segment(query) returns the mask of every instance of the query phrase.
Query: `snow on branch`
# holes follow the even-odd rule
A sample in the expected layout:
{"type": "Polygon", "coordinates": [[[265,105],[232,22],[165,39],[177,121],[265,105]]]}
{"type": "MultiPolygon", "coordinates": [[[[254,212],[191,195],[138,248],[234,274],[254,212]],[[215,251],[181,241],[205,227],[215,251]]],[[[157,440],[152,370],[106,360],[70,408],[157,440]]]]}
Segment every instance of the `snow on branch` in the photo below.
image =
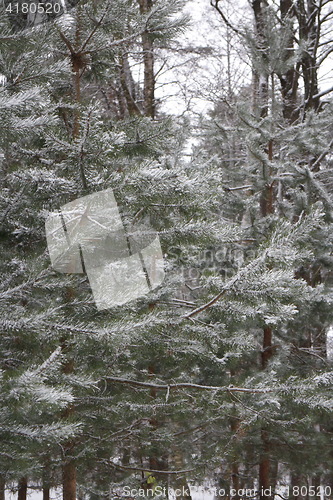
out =
{"type": "Polygon", "coordinates": [[[213,391],[232,392],[255,393],[266,393],[273,392],[273,389],[264,388],[262,389],[255,389],[232,386],[211,386],[188,383],[161,384],[156,384],[144,382],[137,381],[124,378],[114,377],[107,376],[106,380],[117,383],[130,385],[134,386],[159,390],[165,390],[169,392],[170,390],[185,389],[208,390],[213,391]]]}

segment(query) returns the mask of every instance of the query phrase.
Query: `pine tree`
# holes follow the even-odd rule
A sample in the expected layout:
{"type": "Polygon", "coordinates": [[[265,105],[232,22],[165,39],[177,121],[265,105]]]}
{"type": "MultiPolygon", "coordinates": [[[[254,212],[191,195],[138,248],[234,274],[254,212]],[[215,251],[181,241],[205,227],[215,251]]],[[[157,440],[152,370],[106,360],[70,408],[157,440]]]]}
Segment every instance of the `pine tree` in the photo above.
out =
{"type": "MultiPolygon", "coordinates": [[[[328,475],[331,458],[328,445],[331,374],[325,350],[325,334],[332,321],[330,297],[331,235],[330,157],[331,103],[321,104],[313,62],[318,55],[313,40],[327,12],[318,10],[321,22],[316,24],[309,4],[307,23],[301,1],[293,11],[283,1],[278,12],[260,2],[253,2],[255,27],[244,33],[253,67],[256,99],[251,109],[249,88],[231,90],[230,81],[210,117],[201,121],[205,134],[191,162],[184,162],[183,150],[189,131],[182,121],[162,114],[156,95],[156,62],[159,52],[185,28],[179,1],[82,1],[66,15],[26,30],[26,19],[2,18],[0,114],[3,122],[0,139],[2,191],[0,211],[3,249],[1,301],[4,305],[1,348],[3,354],[1,484],[16,482],[22,500],[30,483],[39,484],[46,500],[51,487],[62,485],[64,500],[113,498],[121,494],[125,485],[152,491],[156,486],[179,487],[212,478],[214,469],[222,470],[219,479],[225,489],[282,485],[288,474],[295,486],[312,470],[312,484],[320,484],[320,474],[328,475]],[[86,275],[64,274],[52,269],[46,247],[44,223],[47,216],[68,202],[112,187],[127,232],[137,225],[158,231],[165,258],[166,278],[160,287],[127,305],[97,311],[86,275]],[[294,47],[293,26],[296,21],[301,35],[301,47],[294,47]],[[294,80],[302,68],[304,97],[294,80]]],[[[323,37],[322,46],[324,61],[328,50],[323,37]]],[[[242,32],[228,22],[228,31],[242,32]]]]}
{"type": "MultiPolygon", "coordinates": [[[[288,306],[296,299],[297,315],[288,320],[285,312],[278,321],[263,317],[254,329],[263,328],[263,343],[260,363],[266,381],[288,380],[286,367],[296,375],[287,382],[287,398],[277,400],[278,412],[269,409],[260,423],[263,413],[260,407],[252,410],[258,421],[252,432],[256,429],[257,440],[251,442],[260,452],[251,461],[257,460],[259,487],[276,486],[279,457],[276,446],[283,450],[281,442],[289,442],[283,433],[289,422],[295,422],[296,407],[286,410],[291,402],[288,393],[295,394],[294,384],[299,376],[297,386],[300,392],[313,384],[313,369],[325,373],[328,368],[325,352],[326,334],[331,321],[330,309],[325,307],[330,293],[329,267],[330,229],[330,199],[328,173],[329,163],[321,163],[328,153],[327,143],[330,143],[328,117],[318,104],[313,106],[317,113],[307,111],[312,98],[307,94],[305,98],[296,93],[297,85],[293,80],[302,63],[292,58],[291,35],[293,13],[283,2],[281,6],[282,17],[276,16],[271,7],[259,2],[253,2],[255,25],[255,33],[250,36],[243,31],[243,37],[250,40],[252,62],[254,67],[255,103],[254,112],[240,103],[231,129],[223,112],[223,94],[207,127],[205,143],[211,153],[218,155],[227,189],[232,198],[232,206],[223,207],[223,213],[230,215],[235,207],[249,233],[247,239],[254,242],[243,249],[245,255],[256,252],[258,243],[270,240],[272,232],[288,223],[297,224],[303,219],[301,245],[306,241],[308,256],[299,254],[297,259],[291,263],[301,248],[285,245],[284,258],[292,280],[303,280],[312,299],[301,299],[302,293],[288,299],[288,306]],[[242,165],[241,170],[227,168],[228,158],[224,151],[213,149],[211,144],[231,144],[234,129],[247,145],[248,151],[236,166],[242,165]],[[321,171],[316,189],[312,183],[310,198],[300,176],[307,160],[321,171]],[[315,208],[321,207],[322,215],[312,230],[310,238],[305,236],[308,230],[306,219],[315,208]],[[281,97],[274,86],[270,89],[269,82],[274,82],[277,75],[282,83],[281,97]],[[306,328],[311,340],[306,345],[298,343],[306,328]],[[276,419],[280,420],[284,419],[277,438],[276,419]],[[309,138],[306,146],[300,136],[309,138]],[[320,133],[315,124],[320,124],[320,133]]],[[[238,415],[242,408],[236,405],[236,415],[231,423],[232,434],[238,435],[248,419],[238,415]]],[[[231,468],[234,484],[239,484],[241,467],[246,474],[246,467],[239,458],[237,464],[231,455],[231,468]]],[[[308,407],[312,430],[318,423],[318,412],[308,407]]],[[[226,18],[218,2],[213,2],[228,27],[241,34],[226,18]]],[[[269,287],[273,296],[281,286],[277,275],[269,287]]],[[[239,375],[247,364],[243,361],[230,372],[235,376],[239,375]]],[[[315,397],[317,408],[327,399],[324,395],[315,397]]],[[[303,64],[303,77],[306,85],[311,78],[303,64]]],[[[287,461],[291,472],[295,466],[295,456],[287,461]]],[[[273,273],[278,263],[273,260],[268,267],[273,273]]],[[[313,468],[312,456],[309,452],[307,467],[313,468]]],[[[299,427],[297,436],[300,440],[305,427],[299,427]]],[[[287,287],[291,293],[293,286],[291,281],[287,287]]],[[[297,440],[292,442],[298,453],[297,440]]],[[[322,439],[318,432],[312,435],[322,439]]],[[[289,225],[288,233],[295,230],[289,225]]],[[[263,292],[265,280],[260,286],[263,292]]],[[[236,448],[235,457],[241,450],[236,448]]],[[[259,319],[257,311],[253,316],[259,319]]],[[[306,397],[301,397],[304,405],[306,397]]],[[[315,473],[317,483],[319,475],[315,473]]],[[[317,25],[319,38],[321,34],[317,25]]],[[[240,94],[237,99],[242,102],[240,94]]]]}
{"type": "MultiPolygon", "coordinates": [[[[34,168],[33,159],[39,148],[42,135],[47,125],[55,121],[54,114],[48,110],[50,101],[43,85],[43,78],[37,70],[38,62],[44,60],[44,54],[38,46],[36,36],[27,38],[25,34],[15,34],[7,23],[6,17],[2,16],[1,28],[2,32],[1,69],[2,80],[1,91],[1,216],[2,261],[1,266],[1,298],[3,314],[1,320],[2,335],[1,340],[2,415],[1,420],[2,445],[1,456],[1,475],[5,483],[16,479],[20,481],[19,488],[23,496],[27,477],[38,477],[42,465],[38,457],[44,448],[55,449],[59,439],[67,438],[77,432],[77,425],[70,424],[63,425],[59,420],[58,414],[73,398],[69,387],[57,382],[61,361],[61,354],[52,340],[45,347],[44,340],[48,334],[45,322],[44,280],[46,275],[43,265],[45,261],[43,243],[42,216],[43,202],[40,198],[40,185],[39,172],[34,168]]],[[[44,78],[51,68],[46,64],[44,78]]]]}
{"type": "MultiPolygon", "coordinates": [[[[152,387],[133,394],[128,404],[126,395],[116,389],[117,380],[108,373],[135,378],[137,373],[149,382],[152,377],[183,377],[179,361],[185,362],[187,338],[179,335],[182,329],[170,310],[178,301],[169,303],[169,296],[180,282],[177,276],[170,277],[161,289],[124,309],[112,310],[97,316],[86,279],[80,276],[64,276],[51,270],[45,250],[44,217],[69,200],[112,185],[126,225],[135,218],[143,224],[145,220],[162,233],[162,243],[167,253],[175,245],[206,244],[207,226],[201,226],[212,200],[202,203],[200,196],[211,189],[211,172],[200,179],[178,160],[182,137],[181,127],[168,120],[152,120],[154,114],[148,108],[154,106],[149,77],[146,70],[143,91],[146,100],[141,112],[134,118],[129,105],[123,122],[103,108],[98,96],[93,99],[94,81],[99,82],[98,63],[104,65],[103,73],[119,78],[117,60],[125,44],[132,42],[135,51],[141,40],[162,40],[169,31],[172,35],[182,24],[172,18],[178,3],[171,3],[168,11],[162,3],[156,3],[152,12],[141,11],[135,2],[119,3],[117,11],[105,2],[81,3],[69,16],[61,18],[53,25],[38,25],[32,31],[15,34],[7,26],[5,34],[19,55],[20,65],[16,66],[7,47],[3,49],[4,69],[3,92],[15,95],[16,102],[7,101],[7,106],[21,105],[25,118],[19,122],[17,116],[13,116],[12,147],[8,148],[8,137],[3,136],[4,160],[4,184],[3,215],[6,220],[5,242],[7,246],[17,237],[22,244],[15,262],[20,272],[25,261],[24,274],[33,276],[26,285],[22,271],[13,276],[6,258],[3,273],[5,283],[17,280],[19,289],[27,287],[19,315],[29,310],[28,318],[19,327],[19,342],[27,333],[33,340],[21,368],[27,370],[30,362],[34,367],[36,355],[43,362],[54,350],[61,362],[51,374],[50,398],[58,385],[64,386],[70,395],[64,409],[61,397],[56,412],[50,406],[41,419],[51,435],[46,437],[52,442],[53,428],[50,422],[58,420],[60,447],[52,447],[33,461],[33,468],[21,466],[21,450],[11,476],[19,481],[22,499],[31,480],[43,483],[46,498],[49,486],[59,484],[62,469],[63,499],[68,500],[75,498],[77,482],[91,495],[108,496],[110,485],[110,467],[115,468],[114,481],[125,478],[113,460],[124,447],[113,436],[126,434],[126,428],[139,427],[136,438],[125,442],[124,460],[139,463],[143,473],[168,458],[165,454],[165,436],[174,426],[174,405],[182,416],[182,397],[163,405],[152,387]],[[16,205],[9,219],[6,204],[13,192],[16,205]],[[179,344],[172,355],[173,337],[167,333],[171,327],[179,344]],[[149,373],[151,365],[161,364],[161,373],[149,373]],[[137,339],[133,345],[129,335],[133,331],[137,339]],[[26,134],[19,133],[24,126],[30,131],[26,134]],[[119,414],[110,421],[119,404],[119,414]],[[36,81],[36,90],[30,83],[36,81]],[[36,348],[41,342],[43,350],[36,348]],[[45,49],[49,54],[45,61],[45,49]]],[[[217,220],[209,228],[210,239],[216,241],[217,220]]],[[[36,456],[35,448],[38,444],[33,439],[31,447],[27,447],[28,457],[36,456]]],[[[14,328],[7,322],[4,326],[12,343],[14,328]]],[[[221,238],[229,238],[233,231],[225,228],[221,238]]],[[[8,294],[8,309],[16,298],[8,294]]],[[[33,419],[33,409],[27,417],[33,419]]]]}

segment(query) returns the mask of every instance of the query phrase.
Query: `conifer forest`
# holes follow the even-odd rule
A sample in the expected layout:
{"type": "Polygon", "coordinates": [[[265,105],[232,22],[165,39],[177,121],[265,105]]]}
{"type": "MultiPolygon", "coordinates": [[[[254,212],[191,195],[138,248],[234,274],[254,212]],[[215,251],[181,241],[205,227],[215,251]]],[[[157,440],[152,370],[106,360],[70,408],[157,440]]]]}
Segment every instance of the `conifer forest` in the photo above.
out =
{"type": "Polygon", "coordinates": [[[0,0],[0,500],[137,500],[141,498],[173,500],[332,500],[333,488],[333,0],[0,0]]]}

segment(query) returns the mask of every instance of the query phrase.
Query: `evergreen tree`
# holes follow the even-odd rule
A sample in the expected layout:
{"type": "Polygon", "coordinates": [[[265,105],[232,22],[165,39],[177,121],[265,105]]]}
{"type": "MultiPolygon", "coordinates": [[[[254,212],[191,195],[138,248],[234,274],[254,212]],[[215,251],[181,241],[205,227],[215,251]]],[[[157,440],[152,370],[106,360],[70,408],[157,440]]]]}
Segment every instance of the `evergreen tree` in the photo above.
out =
{"type": "Polygon", "coordinates": [[[43,500],[49,499],[50,487],[62,485],[63,500],[114,498],[122,495],[125,484],[152,493],[157,486],[185,489],[182,499],[189,498],[187,484],[212,480],[217,469],[220,487],[257,488],[259,498],[270,498],[260,490],[271,485],[273,492],[290,478],[291,486],[299,486],[305,477],[315,486],[328,478],[332,458],[329,449],[331,366],[326,354],[326,333],[332,321],[330,291],[331,243],[331,102],[322,103],[316,67],[329,56],[328,42],[322,29],[329,16],[323,6],[281,3],[280,7],[253,1],[254,29],[237,28],[227,19],[218,2],[213,2],[230,31],[247,40],[255,88],[231,89],[230,80],[210,116],[202,120],[203,136],[191,162],[184,161],[183,149],[190,132],[186,122],[162,114],[155,92],[158,54],[183,31],[186,19],[181,15],[182,1],[96,1],[72,2],[74,9],[50,22],[39,19],[31,29],[27,18],[1,17],[0,67],[1,237],[3,248],[1,267],[2,337],[1,485],[17,483],[19,500],[25,500],[29,484],[36,483],[43,489],[43,500]],[[158,232],[165,258],[166,278],[160,287],[133,302],[98,312],[85,274],[62,274],[51,268],[46,243],[44,224],[46,217],[66,203],[109,188],[113,190],[124,226],[130,235],[135,225],[158,232]],[[304,94],[296,89],[300,70],[304,83],[304,94]],[[300,37],[298,48],[293,33],[296,22],[300,37]]]}
{"type": "MultiPolygon", "coordinates": [[[[249,245],[242,245],[245,256],[256,254],[259,242],[269,241],[277,227],[283,228],[288,220],[290,235],[295,230],[290,223],[297,225],[303,219],[301,238],[297,246],[284,244],[284,261],[292,280],[307,283],[311,299],[301,300],[302,293],[288,297],[288,307],[296,298],[297,316],[288,320],[286,313],[272,321],[264,315],[253,331],[257,338],[262,327],[262,346],[260,364],[257,359],[258,374],[267,381],[284,381],[286,389],[265,412],[259,407],[243,406],[248,410],[252,408],[252,417],[256,416],[256,423],[241,441],[242,450],[246,450],[246,458],[234,461],[240,454],[240,448],[226,461],[231,463],[229,470],[235,487],[241,483],[243,475],[250,474],[245,463],[250,460],[258,465],[258,479],[259,489],[277,485],[280,460],[288,464],[292,479],[304,477],[306,470],[313,469],[313,459],[321,463],[312,476],[312,484],[320,484],[320,470],[325,471],[330,460],[328,440],[325,444],[328,455],[315,458],[312,449],[305,461],[302,447],[304,426],[297,427],[298,404],[305,405],[307,388],[314,386],[313,372],[325,373],[330,367],[326,357],[326,335],[332,320],[330,310],[326,305],[330,295],[330,262],[331,196],[328,182],[330,162],[323,161],[329,152],[331,122],[328,102],[323,111],[319,104],[308,106],[317,99],[296,93],[297,83],[291,84],[302,64],[305,87],[311,78],[302,60],[302,52],[290,59],[293,54],[291,35],[293,12],[281,4],[282,19],[271,7],[259,2],[253,2],[255,29],[253,34],[242,33],[243,37],[249,40],[254,74],[253,82],[255,99],[253,111],[243,104],[241,94],[234,96],[240,102],[234,112],[234,119],[232,127],[224,112],[223,102],[226,98],[222,93],[221,102],[217,104],[211,119],[207,125],[205,162],[209,161],[210,155],[215,154],[221,166],[226,189],[232,199],[231,206],[223,206],[222,213],[242,219],[242,225],[247,228],[249,245]],[[247,145],[247,153],[230,167],[228,155],[220,144],[232,144],[235,130],[247,145]],[[297,438],[293,440],[294,454],[287,457],[279,454],[291,440],[290,433],[285,434],[290,422],[297,438]],[[316,206],[322,210],[321,217],[309,233],[307,218],[316,206]],[[304,182],[303,174],[316,170],[321,172],[314,181],[304,182]],[[249,459],[249,447],[243,446],[251,434],[250,445],[259,451],[249,459]],[[281,96],[277,92],[275,84],[277,76],[282,83],[281,96]],[[291,404],[291,395],[295,398],[295,390],[305,394],[291,404]],[[308,254],[298,254],[305,241],[308,254]],[[288,378],[289,370],[296,378],[288,378]],[[301,457],[297,466],[296,455],[301,457]],[[315,111],[307,111],[311,106],[315,111]]],[[[307,405],[308,418],[307,423],[311,437],[320,441],[322,450],[324,436],[312,431],[325,422],[328,414],[326,387],[313,398],[317,403],[307,405]]],[[[235,415],[231,420],[231,433],[237,436],[248,418],[238,415],[242,408],[236,404],[235,415]]],[[[273,297],[281,288],[281,282],[276,276],[264,295],[273,297]]],[[[213,3],[228,27],[240,35],[241,29],[231,24],[218,2],[213,3]]],[[[232,370],[233,377],[240,375],[246,366],[243,358],[232,370]]],[[[320,40],[322,23],[312,25],[317,31],[317,45],[321,46],[320,40]]],[[[281,265],[273,259],[269,265],[270,273],[281,265]]],[[[303,40],[306,35],[302,31],[305,20],[299,21],[303,40]]],[[[285,481],[286,469],[282,469],[281,483],[285,481]]],[[[265,292],[265,279],[258,288],[265,292]]],[[[315,84],[312,96],[319,93],[315,84]]],[[[320,20],[323,13],[319,8],[317,13],[320,20]]],[[[293,288],[291,281],[287,287],[291,293],[293,288]]],[[[261,298],[260,311],[266,299],[261,298]]],[[[258,320],[261,314],[251,313],[258,320]]]]}

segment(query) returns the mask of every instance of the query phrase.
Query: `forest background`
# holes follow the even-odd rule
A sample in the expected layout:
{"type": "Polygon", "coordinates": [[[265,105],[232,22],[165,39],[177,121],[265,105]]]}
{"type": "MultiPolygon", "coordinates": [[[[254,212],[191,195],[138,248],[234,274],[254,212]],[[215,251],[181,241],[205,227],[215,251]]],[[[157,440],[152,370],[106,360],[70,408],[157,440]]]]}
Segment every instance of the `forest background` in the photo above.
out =
{"type": "Polygon", "coordinates": [[[55,487],[64,500],[87,500],[129,498],[124,487],[139,490],[151,497],[163,487],[169,499],[180,489],[179,500],[195,498],[195,486],[217,488],[214,498],[249,498],[248,488],[258,500],[332,498],[333,481],[332,416],[332,356],[329,343],[332,314],[332,90],[332,0],[256,0],[238,5],[222,1],[100,0],[60,2],[63,11],[46,13],[45,2],[2,1],[0,27],[0,159],[1,319],[0,500],[12,493],[15,499],[25,500],[30,489],[40,490],[40,499],[49,500],[55,487]],[[165,259],[165,280],[159,288],[126,305],[97,312],[86,275],[61,274],[51,268],[44,229],[46,216],[67,202],[112,187],[127,231],[135,224],[158,231],[165,259]],[[44,5],[37,14],[31,5],[44,5]]]}

